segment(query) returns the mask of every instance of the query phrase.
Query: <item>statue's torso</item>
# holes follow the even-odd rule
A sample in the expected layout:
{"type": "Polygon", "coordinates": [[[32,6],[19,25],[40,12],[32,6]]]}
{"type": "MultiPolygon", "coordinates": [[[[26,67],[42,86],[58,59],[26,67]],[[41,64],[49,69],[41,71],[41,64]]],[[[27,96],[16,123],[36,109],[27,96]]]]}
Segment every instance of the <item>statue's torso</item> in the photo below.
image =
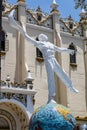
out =
{"type": "Polygon", "coordinates": [[[55,53],[54,45],[52,43],[48,42],[37,42],[39,43],[35,46],[38,48],[39,48],[42,53],[44,58],[46,59],[52,57],[54,57],[54,51],[55,53]]]}

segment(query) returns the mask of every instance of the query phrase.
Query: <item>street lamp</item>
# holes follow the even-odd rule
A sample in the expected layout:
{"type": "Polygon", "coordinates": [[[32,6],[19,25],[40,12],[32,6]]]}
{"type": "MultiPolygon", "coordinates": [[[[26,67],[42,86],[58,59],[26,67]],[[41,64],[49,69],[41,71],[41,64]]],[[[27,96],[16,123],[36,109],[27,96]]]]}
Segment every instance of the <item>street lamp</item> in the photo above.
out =
{"type": "Polygon", "coordinates": [[[3,3],[3,0],[0,0],[0,98],[1,96],[1,48],[2,36],[2,11],[4,11],[4,7],[2,3],[3,3]]]}

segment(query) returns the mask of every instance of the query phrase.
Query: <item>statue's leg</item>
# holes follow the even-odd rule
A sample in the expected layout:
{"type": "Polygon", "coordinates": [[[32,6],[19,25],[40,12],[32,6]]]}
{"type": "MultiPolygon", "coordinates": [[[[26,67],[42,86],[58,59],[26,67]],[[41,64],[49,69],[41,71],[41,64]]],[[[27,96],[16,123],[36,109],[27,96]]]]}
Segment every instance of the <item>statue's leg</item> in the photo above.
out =
{"type": "Polygon", "coordinates": [[[75,88],[73,85],[71,80],[63,70],[60,66],[56,60],[55,58],[54,60],[54,66],[55,72],[58,76],[63,82],[66,86],[70,88],[70,90],[71,90],[77,93],[79,91],[76,89],[75,88]]]}
{"type": "Polygon", "coordinates": [[[46,69],[47,73],[48,85],[48,101],[51,101],[49,100],[54,99],[55,93],[55,86],[54,73],[54,69],[53,64],[51,60],[52,59],[47,60],[49,59],[45,60],[46,69]]]}

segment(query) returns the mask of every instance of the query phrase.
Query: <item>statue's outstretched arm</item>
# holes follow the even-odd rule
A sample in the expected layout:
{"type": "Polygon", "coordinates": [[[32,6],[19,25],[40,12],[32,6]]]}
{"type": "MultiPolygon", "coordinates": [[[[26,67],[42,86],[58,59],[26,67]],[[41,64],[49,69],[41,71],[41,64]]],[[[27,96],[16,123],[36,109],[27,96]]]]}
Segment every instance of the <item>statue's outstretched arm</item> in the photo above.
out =
{"type": "MultiPolygon", "coordinates": [[[[56,46],[54,47],[55,51],[62,52],[66,52],[70,54],[74,54],[74,50],[69,49],[65,48],[61,48],[56,46]]],[[[59,32],[57,30],[57,35],[59,40],[60,46],[62,44],[62,40],[59,32]]]]}
{"type": "Polygon", "coordinates": [[[14,19],[14,11],[16,10],[12,10],[9,15],[8,17],[9,19],[9,24],[14,28],[20,32],[25,38],[25,39],[29,41],[29,43],[36,45],[37,43],[37,41],[30,37],[24,30],[23,26],[21,26],[19,22],[14,19]]]}
{"type": "Polygon", "coordinates": [[[70,54],[74,54],[74,50],[69,49],[65,48],[61,48],[61,47],[54,46],[55,51],[62,52],[66,52],[70,54]]]}

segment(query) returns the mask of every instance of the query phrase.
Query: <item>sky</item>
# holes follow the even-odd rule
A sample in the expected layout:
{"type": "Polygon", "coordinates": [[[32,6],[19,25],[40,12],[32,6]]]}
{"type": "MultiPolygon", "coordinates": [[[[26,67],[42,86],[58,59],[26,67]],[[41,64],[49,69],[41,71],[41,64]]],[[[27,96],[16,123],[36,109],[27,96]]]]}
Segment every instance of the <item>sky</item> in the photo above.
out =
{"type": "MultiPolygon", "coordinates": [[[[75,7],[75,3],[74,0],[56,0],[57,4],[59,5],[58,9],[60,12],[60,17],[63,18],[67,18],[70,14],[75,21],[79,21],[80,17],[79,14],[81,13],[81,9],[80,8],[78,9],[73,8],[75,7]]],[[[51,10],[50,5],[52,4],[53,0],[26,0],[27,6],[27,7],[31,9],[36,9],[39,5],[41,7],[42,11],[46,13],[50,13],[51,10]]],[[[11,3],[15,3],[18,1],[16,0],[6,0],[11,3]]]]}

